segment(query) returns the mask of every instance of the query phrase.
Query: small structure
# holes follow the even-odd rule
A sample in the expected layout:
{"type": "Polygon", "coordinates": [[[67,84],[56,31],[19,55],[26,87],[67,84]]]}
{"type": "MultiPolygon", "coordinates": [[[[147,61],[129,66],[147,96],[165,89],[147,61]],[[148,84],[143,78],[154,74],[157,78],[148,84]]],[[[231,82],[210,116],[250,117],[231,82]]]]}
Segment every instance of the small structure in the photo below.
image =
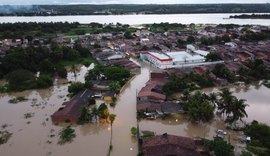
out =
{"type": "Polygon", "coordinates": [[[149,138],[144,138],[142,139],[141,148],[142,151],[144,156],[167,156],[171,155],[180,156],[199,156],[202,154],[207,155],[209,154],[207,154],[209,150],[201,145],[196,141],[190,138],[186,137],[172,135],[168,135],[167,133],[164,134],[149,138]]]}
{"type": "Polygon", "coordinates": [[[51,118],[53,122],[64,122],[68,121],[73,122],[77,122],[81,114],[81,108],[86,105],[89,104],[90,99],[92,98],[93,93],[94,92],[88,89],[84,89],[86,90],[82,91],[72,98],[70,101],[66,102],[63,103],[63,107],[59,108],[55,113],[51,115],[51,118]]]}

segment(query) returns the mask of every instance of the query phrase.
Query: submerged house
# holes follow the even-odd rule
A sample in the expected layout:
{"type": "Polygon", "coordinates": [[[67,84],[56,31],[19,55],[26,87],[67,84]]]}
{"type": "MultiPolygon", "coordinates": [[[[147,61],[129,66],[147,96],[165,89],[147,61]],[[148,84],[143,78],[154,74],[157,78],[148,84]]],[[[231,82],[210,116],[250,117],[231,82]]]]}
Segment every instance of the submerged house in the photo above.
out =
{"type": "Polygon", "coordinates": [[[55,113],[51,115],[51,118],[53,122],[64,122],[68,121],[73,122],[77,122],[80,116],[82,107],[89,104],[90,99],[92,98],[93,92],[92,90],[86,89],[85,90],[80,92],[69,101],[62,104],[64,106],[60,108],[55,112],[55,113]]]}
{"type": "Polygon", "coordinates": [[[203,146],[201,142],[197,140],[192,140],[194,139],[186,137],[171,135],[165,133],[165,134],[152,137],[148,138],[143,138],[140,143],[141,151],[141,153],[142,151],[144,156],[199,156],[203,154],[204,155],[209,155],[209,150],[205,147],[203,146]]]}

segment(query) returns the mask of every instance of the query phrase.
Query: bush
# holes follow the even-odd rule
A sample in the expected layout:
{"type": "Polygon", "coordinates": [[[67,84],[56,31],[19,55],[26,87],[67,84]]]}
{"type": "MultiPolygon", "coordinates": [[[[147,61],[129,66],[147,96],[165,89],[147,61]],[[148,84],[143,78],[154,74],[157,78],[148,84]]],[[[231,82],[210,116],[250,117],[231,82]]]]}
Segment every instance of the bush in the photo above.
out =
{"type": "Polygon", "coordinates": [[[134,136],[138,135],[137,134],[137,128],[133,127],[131,129],[131,134],[134,136]]]}

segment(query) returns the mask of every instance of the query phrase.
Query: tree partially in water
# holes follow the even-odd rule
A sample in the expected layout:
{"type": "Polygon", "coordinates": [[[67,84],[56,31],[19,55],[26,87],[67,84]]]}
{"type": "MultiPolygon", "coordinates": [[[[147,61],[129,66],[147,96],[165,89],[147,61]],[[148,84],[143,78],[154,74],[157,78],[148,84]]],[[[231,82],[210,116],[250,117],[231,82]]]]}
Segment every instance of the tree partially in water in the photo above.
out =
{"type": "Polygon", "coordinates": [[[116,117],[116,115],[114,114],[110,114],[109,117],[110,124],[111,128],[111,132],[110,143],[109,149],[108,156],[110,156],[111,151],[113,146],[112,145],[112,131],[113,133],[112,129],[113,131],[113,126],[112,126],[114,121],[116,117]]]}

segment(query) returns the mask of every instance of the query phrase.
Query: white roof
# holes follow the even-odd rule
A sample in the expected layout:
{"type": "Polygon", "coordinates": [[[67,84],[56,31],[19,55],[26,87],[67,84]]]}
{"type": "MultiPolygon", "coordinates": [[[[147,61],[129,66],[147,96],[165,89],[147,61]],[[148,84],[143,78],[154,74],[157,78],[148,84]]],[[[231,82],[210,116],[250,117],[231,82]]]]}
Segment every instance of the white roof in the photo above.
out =
{"type": "Polygon", "coordinates": [[[203,56],[207,56],[207,55],[209,52],[202,50],[195,50],[194,52],[198,54],[203,56]]]}
{"type": "Polygon", "coordinates": [[[151,54],[155,56],[160,59],[170,59],[170,57],[162,53],[154,52],[148,52],[151,54]]]}
{"type": "Polygon", "coordinates": [[[171,55],[171,59],[172,57],[174,62],[178,61],[193,60],[200,60],[205,58],[199,55],[192,55],[184,51],[179,51],[177,52],[171,52],[167,53],[170,57],[171,55]]]}

